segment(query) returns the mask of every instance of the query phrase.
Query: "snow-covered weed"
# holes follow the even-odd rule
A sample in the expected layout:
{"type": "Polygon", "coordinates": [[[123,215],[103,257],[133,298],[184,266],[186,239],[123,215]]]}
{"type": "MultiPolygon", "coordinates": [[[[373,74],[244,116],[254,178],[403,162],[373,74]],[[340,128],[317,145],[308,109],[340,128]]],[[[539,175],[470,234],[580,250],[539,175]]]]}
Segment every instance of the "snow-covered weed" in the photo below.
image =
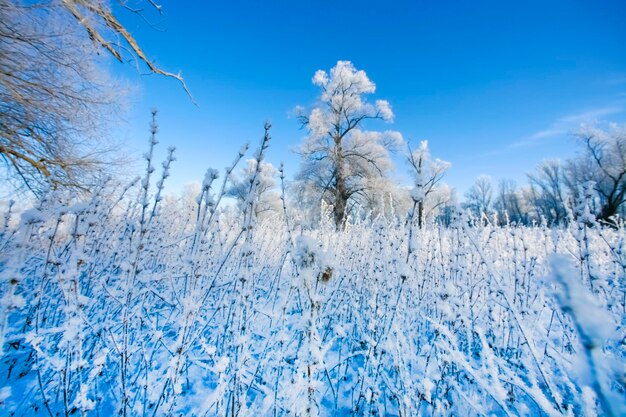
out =
{"type": "MultiPolygon", "coordinates": [[[[52,191],[13,226],[7,213],[0,238],[0,410],[15,416],[98,415],[283,416],[586,415],[621,415],[625,400],[626,253],[624,228],[605,228],[584,217],[567,228],[496,226],[487,221],[473,222],[460,213],[451,228],[381,217],[349,221],[344,231],[337,232],[327,209],[318,228],[304,230],[288,215],[290,207],[270,217],[255,219],[255,175],[240,211],[220,204],[233,168],[246,152],[244,148],[222,179],[210,169],[195,200],[162,198],[163,185],[175,156],[171,150],[153,192],[153,152],[146,153],[147,167],[143,178],[125,187],[107,183],[79,204],[74,196],[52,191]]],[[[267,132],[256,158],[261,161],[269,138],[267,132]]]]}

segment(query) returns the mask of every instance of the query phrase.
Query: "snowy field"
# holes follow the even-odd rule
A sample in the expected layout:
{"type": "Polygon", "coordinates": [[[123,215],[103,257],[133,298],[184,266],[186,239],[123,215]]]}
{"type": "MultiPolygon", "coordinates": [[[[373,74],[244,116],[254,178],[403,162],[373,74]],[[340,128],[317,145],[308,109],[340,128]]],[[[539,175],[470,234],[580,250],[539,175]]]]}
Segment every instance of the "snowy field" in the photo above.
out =
{"type": "Polygon", "coordinates": [[[306,1],[190,2],[147,0],[0,0],[0,417],[445,417],[449,416],[626,417],[626,1],[457,2],[306,1]],[[209,169],[201,183],[203,166],[221,165],[234,142],[261,134],[260,120],[266,120],[258,149],[244,145],[224,172],[209,169]],[[180,172],[169,178],[176,148],[154,151],[160,139],[180,147],[180,172]],[[162,111],[165,129],[160,133],[157,109],[162,111]],[[149,140],[141,161],[134,154],[149,140]]]}
{"type": "Polygon", "coordinates": [[[126,188],[96,190],[84,204],[67,203],[67,195],[51,193],[33,209],[14,217],[7,213],[0,238],[1,304],[0,414],[20,416],[280,416],[412,416],[457,415],[616,416],[625,414],[626,233],[624,229],[602,227],[584,213],[567,228],[496,226],[459,215],[449,228],[428,223],[422,228],[392,213],[348,222],[345,230],[337,232],[328,211],[317,228],[302,228],[296,214],[275,213],[256,222],[251,213],[254,200],[241,213],[233,207],[218,210],[223,190],[211,170],[197,199],[162,199],[159,185],[151,198],[146,179],[126,188]]]}

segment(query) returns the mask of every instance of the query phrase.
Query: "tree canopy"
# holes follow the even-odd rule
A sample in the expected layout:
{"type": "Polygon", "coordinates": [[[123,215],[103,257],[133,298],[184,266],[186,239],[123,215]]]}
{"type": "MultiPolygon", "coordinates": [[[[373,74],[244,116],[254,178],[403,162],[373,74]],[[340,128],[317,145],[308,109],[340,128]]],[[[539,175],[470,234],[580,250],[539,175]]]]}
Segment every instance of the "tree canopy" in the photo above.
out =
{"type": "Polygon", "coordinates": [[[301,188],[314,193],[333,206],[334,223],[339,227],[343,224],[350,201],[357,202],[372,193],[374,187],[380,186],[380,182],[372,180],[382,178],[393,167],[388,153],[403,143],[402,134],[394,131],[372,131],[363,129],[365,121],[378,119],[387,122],[394,120],[390,104],[385,100],[376,100],[374,104],[367,101],[366,96],[375,93],[375,85],[362,70],[357,70],[350,61],[338,61],[335,67],[329,73],[319,69],[312,78],[313,84],[321,88],[320,102],[307,113],[303,108],[298,108],[299,121],[307,128],[308,135],[299,149],[302,163],[297,176],[301,188]]]}
{"type": "MultiPolygon", "coordinates": [[[[24,186],[37,194],[48,186],[70,186],[86,189],[111,168],[110,150],[103,141],[107,124],[119,103],[124,91],[102,68],[97,56],[102,47],[118,60],[135,59],[144,62],[152,72],[177,79],[186,87],[180,75],[167,72],[156,66],[146,55],[132,36],[120,23],[106,3],[93,0],[60,0],[25,2],[14,0],[0,0],[0,157],[4,163],[5,177],[18,186],[24,186]]],[[[150,0],[149,5],[160,12],[162,8],[150,0]]],[[[142,11],[129,9],[121,0],[120,5],[137,14],[142,11]]]]}

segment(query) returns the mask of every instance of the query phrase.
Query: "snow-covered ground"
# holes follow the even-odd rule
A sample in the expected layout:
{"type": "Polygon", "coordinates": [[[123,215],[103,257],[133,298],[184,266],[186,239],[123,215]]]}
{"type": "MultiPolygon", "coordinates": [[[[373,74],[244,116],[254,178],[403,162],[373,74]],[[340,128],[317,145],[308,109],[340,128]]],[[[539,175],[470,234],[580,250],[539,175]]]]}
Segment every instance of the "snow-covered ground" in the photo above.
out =
{"type": "Polygon", "coordinates": [[[219,186],[210,174],[197,201],[178,201],[149,197],[142,183],[125,190],[95,192],[84,204],[67,203],[65,194],[51,194],[35,208],[6,223],[0,235],[0,414],[20,416],[114,415],[135,416],[295,416],[568,415],[625,415],[626,230],[601,227],[588,218],[564,228],[477,225],[460,215],[450,228],[427,224],[422,229],[391,216],[349,222],[344,231],[337,232],[328,214],[314,230],[298,226],[296,215],[273,214],[255,222],[249,211],[238,216],[234,207],[216,211],[219,186]]]}

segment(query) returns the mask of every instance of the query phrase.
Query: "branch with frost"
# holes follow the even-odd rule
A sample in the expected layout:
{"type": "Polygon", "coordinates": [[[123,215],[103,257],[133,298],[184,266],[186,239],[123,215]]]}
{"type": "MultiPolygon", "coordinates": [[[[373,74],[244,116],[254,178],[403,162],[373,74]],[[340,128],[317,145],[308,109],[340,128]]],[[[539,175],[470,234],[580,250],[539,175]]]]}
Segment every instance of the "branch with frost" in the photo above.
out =
{"type": "MultiPolygon", "coordinates": [[[[91,0],[61,0],[62,4],[67,10],[76,20],[79,25],[83,27],[92,41],[102,47],[120,62],[123,62],[122,50],[122,46],[108,39],[109,34],[107,30],[116,37],[121,38],[140,61],[144,62],[153,73],[177,80],[181,85],[193,103],[196,103],[181,74],[179,73],[174,73],[164,70],[148,57],[132,34],[119,21],[110,9],[102,2],[91,0]],[[102,24],[107,29],[102,29],[96,24],[102,24]]],[[[150,4],[160,13],[162,12],[162,7],[151,0],[149,0],[150,4]]]]}

